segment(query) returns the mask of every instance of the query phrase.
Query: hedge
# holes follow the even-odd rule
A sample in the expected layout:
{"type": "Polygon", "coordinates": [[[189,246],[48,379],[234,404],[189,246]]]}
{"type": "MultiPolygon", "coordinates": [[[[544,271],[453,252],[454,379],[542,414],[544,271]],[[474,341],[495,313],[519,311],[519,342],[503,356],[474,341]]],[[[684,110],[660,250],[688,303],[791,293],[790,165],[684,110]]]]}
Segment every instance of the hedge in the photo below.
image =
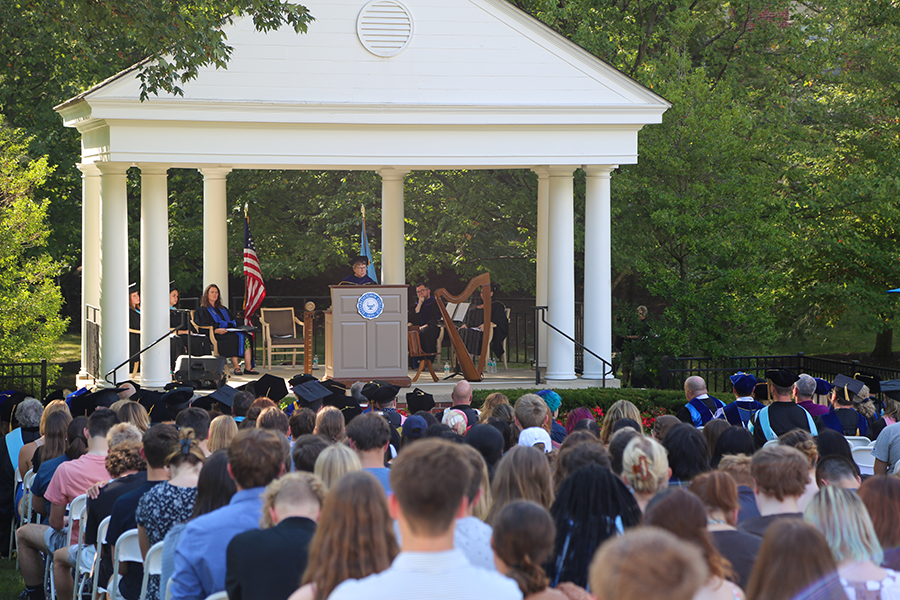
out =
{"type": "MultiPolygon", "coordinates": [[[[560,396],[562,400],[560,411],[561,416],[580,406],[591,408],[597,407],[605,411],[618,400],[628,400],[636,405],[642,413],[661,414],[674,414],[685,405],[686,401],[683,391],[670,390],[624,388],[592,388],[588,389],[567,389],[555,390],[560,396]]],[[[535,393],[537,389],[498,389],[494,390],[476,389],[473,395],[473,406],[480,408],[489,394],[498,392],[507,396],[511,404],[524,394],[535,393]]]]}

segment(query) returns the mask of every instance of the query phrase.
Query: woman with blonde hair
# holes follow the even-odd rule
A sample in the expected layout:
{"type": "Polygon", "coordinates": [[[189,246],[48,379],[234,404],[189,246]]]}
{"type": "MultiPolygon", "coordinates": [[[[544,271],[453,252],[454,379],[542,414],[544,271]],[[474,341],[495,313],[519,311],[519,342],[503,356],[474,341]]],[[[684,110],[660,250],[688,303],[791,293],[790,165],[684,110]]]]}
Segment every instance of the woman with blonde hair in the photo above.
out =
{"type": "Polygon", "coordinates": [[[360,579],[387,569],[399,552],[385,494],[381,485],[370,472],[360,471],[347,474],[334,484],[326,495],[315,534],[310,545],[308,565],[302,579],[302,586],[288,600],[325,600],[338,585],[348,579],[360,579]]]}
{"type": "Polygon", "coordinates": [[[139,403],[134,401],[126,400],[123,405],[116,410],[116,412],[121,422],[127,422],[132,424],[137,427],[142,434],[149,428],[150,420],[147,410],[139,403]]]}
{"type": "Polygon", "coordinates": [[[481,424],[486,424],[488,419],[492,417],[495,407],[502,404],[509,405],[509,400],[503,393],[495,392],[487,396],[480,410],[481,411],[478,422],[481,424]]]}
{"type": "Polygon", "coordinates": [[[845,591],[849,597],[863,600],[890,599],[900,597],[900,573],[880,566],[884,553],[865,505],[856,492],[829,485],[823,487],[814,497],[804,512],[804,519],[823,534],[837,564],[838,573],[845,591]]]}
{"type": "Polygon", "coordinates": [[[333,444],[321,452],[315,462],[314,472],[322,481],[326,490],[330,489],[341,477],[348,473],[363,470],[357,452],[342,444],[333,444]]]}
{"type": "Polygon", "coordinates": [[[528,500],[533,501],[549,509],[554,500],[550,466],[543,453],[533,447],[517,446],[509,451],[498,464],[492,484],[493,505],[484,520],[490,525],[505,505],[515,500],[528,500]]]}
{"type": "Polygon", "coordinates": [[[221,415],[212,420],[209,431],[209,437],[207,443],[207,447],[210,453],[212,453],[220,449],[227,448],[238,431],[237,425],[232,417],[227,415],[221,415]]]}
{"type": "MultiPolygon", "coordinates": [[[[631,419],[640,424],[642,423],[642,418],[639,410],[634,404],[626,400],[619,400],[613,404],[605,414],[601,427],[601,440],[604,445],[608,445],[613,433],[613,425],[620,419],[626,418],[631,419]]],[[[643,433],[643,426],[641,425],[641,433],[643,433]]]]}
{"type": "Polygon", "coordinates": [[[649,502],[656,493],[666,488],[672,471],[669,467],[667,452],[661,444],[650,437],[644,436],[639,436],[630,440],[625,448],[622,459],[622,478],[631,489],[639,508],[644,512],[649,502]]]}
{"type": "Polygon", "coordinates": [[[322,435],[332,443],[341,442],[345,436],[345,420],[342,412],[334,406],[325,406],[316,414],[316,424],[314,430],[314,434],[322,435]]]}
{"type": "MultiPolygon", "coordinates": [[[[49,416],[57,412],[64,412],[69,415],[68,421],[72,421],[68,406],[64,400],[53,400],[45,407],[41,413],[38,428],[39,438],[26,444],[20,449],[18,457],[18,466],[20,475],[23,476],[30,468],[36,473],[42,460],[48,460],[45,454],[42,458],[39,449],[45,444],[46,428],[46,424],[49,416]]],[[[61,450],[51,458],[61,455],[65,448],[65,442],[61,450]]]]}

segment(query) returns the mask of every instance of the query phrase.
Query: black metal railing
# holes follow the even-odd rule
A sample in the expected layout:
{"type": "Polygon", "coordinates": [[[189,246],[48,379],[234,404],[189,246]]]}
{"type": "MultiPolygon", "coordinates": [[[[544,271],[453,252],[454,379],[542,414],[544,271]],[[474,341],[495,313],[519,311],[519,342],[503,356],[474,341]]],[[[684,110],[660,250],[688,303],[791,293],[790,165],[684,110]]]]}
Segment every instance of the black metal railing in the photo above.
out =
{"type": "Polygon", "coordinates": [[[47,359],[38,362],[16,363],[0,363],[0,390],[14,390],[29,393],[36,398],[43,399],[47,394],[47,359]]]}
{"type": "MultiPolygon", "coordinates": [[[[542,323],[575,344],[576,349],[580,349],[582,353],[582,364],[583,362],[583,353],[586,352],[593,356],[601,362],[602,366],[602,386],[606,388],[606,380],[607,376],[613,377],[615,371],[611,363],[607,361],[590,349],[584,346],[583,343],[570,336],[553,325],[546,320],[546,312],[548,307],[544,306],[536,306],[535,309],[536,316],[535,337],[536,342],[539,343],[539,331],[538,322],[542,323]]],[[[540,385],[541,381],[540,367],[538,362],[539,358],[539,354],[536,350],[535,361],[535,383],[540,385]]],[[[582,339],[583,337],[583,320],[582,322],[582,339]]]]}
{"type": "Polygon", "coordinates": [[[830,380],[840,374],[852,377],[858,373],[888,379],[900,379],[900,370],[877,366],[863,364],[858,361],[843,361],[825,358],[811,357],[799,353],[791,355],[753,356],[741,356],[718,359],[707,357],[663,357],[659,383],[661,389],[681,389],[686,378],[695,375],[703,377],[710,392],[729,393],[732,387],[728,376],[740,371],[746,372],[764,380],[765,369],[784,368],[792,371],[830,380]]]}

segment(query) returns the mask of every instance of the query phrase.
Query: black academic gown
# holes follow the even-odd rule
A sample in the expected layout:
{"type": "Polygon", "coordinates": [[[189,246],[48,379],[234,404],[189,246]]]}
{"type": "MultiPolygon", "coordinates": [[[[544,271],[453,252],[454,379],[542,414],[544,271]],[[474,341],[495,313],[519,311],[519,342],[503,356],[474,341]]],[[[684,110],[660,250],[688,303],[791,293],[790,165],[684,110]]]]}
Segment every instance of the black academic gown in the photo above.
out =
{"type": "MultiPolygon", "coordinates": [[[[236,327],[237,324],[233,316],[226,307],[219,308],[209,307],[202,307],[195,313],[197,325],[203,326],[224,327],[220,324],[224,321],[228,323],[227,327],[236,327]],[[211,311],[216,311],[219,321],[214,317],[211,311]]],[[[223,334],[215,334],[218,350],[218,355],[228,357],[243,357],[244,353],[243,345],[245,337],[243,334],[232,332],[227,332],[223,334]]]]}
{"type": "Polygon", "coordinates": [[[408,322],[420,327],[427,326],[419,331],[420,342],[424,352],[433,353],[437,353],[437,342],[440,332],[439,322],[442,318],[436,299],[431,297],[424,301],[420,309],[419,313],[415,313],[415,304],[409,308],[408,322]]]}
{"type": "MultiPolygon", "coordinates": [[[[509,322],[506,313],[506,308],[500,301],[492,301],[491,306],[491,323],[496,325],[490,347],[495,356],[502,357],[503,353],[503,343],[509,335],[509,322]]],[[[470,309],[466,316],[466,323],[468,331],[462,330],[460,334],[470,354],[478,356],[481,352],[481,346],[484,332],[473,330],[478,326],[483,324],[484,318],[482,305],[470,309]]]]}
{"type": "MultiPolygon", "coordinates": [[[[140,349],[141,335],[140,337],[141,319],[140,314],[136,309],[129,308],[129,329],[139,332],[137,333],[129,332],[129,352],[130,356],[134,356],[140,349]]],[[[130,368],[133,369],[135,362],[140,359],[138,358],[130,362],[130,368]]]]}

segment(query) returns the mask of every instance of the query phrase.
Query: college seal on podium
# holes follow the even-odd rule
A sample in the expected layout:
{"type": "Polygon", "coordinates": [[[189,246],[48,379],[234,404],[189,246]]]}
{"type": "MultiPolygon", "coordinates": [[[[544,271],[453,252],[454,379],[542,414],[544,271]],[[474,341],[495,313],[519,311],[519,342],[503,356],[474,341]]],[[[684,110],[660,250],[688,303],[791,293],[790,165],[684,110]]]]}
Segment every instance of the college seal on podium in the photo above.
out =
{"type": "Polygon", "coordinates": [[[367,292],[361,295],[357,303],[357,308],[359,315],[366,319],[374,319],[378,317],[382,314],[384,307],[382,298],[376,293],[372,292],[367,292]]]}

